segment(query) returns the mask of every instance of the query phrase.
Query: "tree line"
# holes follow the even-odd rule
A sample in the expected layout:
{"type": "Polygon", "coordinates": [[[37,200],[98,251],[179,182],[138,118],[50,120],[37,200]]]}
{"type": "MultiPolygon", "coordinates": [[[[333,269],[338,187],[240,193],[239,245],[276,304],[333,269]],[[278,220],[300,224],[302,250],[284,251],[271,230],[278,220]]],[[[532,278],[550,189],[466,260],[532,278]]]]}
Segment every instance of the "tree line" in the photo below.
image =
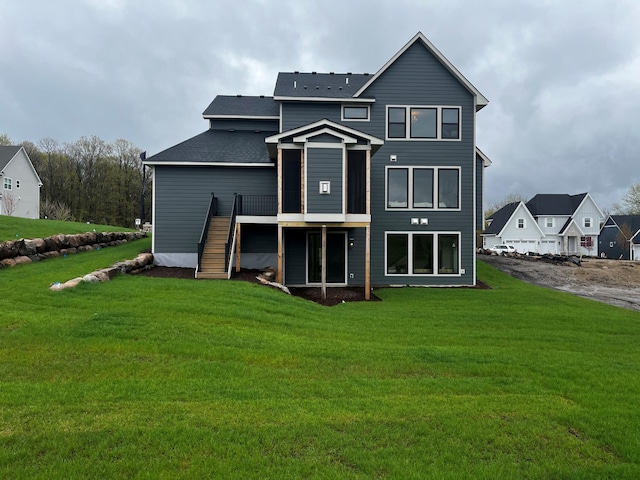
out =
{"type": "Polygon", "coordinates": [[[35,143],[26,141],[16,144],[3,133],[0,137],[0,145],[22,145],[29,156],[43,184],[40,193],[41,202],[40,217],[45,218],[86,222],[129,227],[133,227],[136,218],[151,220],[151,178],[141,162],[142,150],[129,141],[120,138],[109,144],[96,136],[82,137],[74,142],[61,144],[50,138],[45,138],[35,143]]]}

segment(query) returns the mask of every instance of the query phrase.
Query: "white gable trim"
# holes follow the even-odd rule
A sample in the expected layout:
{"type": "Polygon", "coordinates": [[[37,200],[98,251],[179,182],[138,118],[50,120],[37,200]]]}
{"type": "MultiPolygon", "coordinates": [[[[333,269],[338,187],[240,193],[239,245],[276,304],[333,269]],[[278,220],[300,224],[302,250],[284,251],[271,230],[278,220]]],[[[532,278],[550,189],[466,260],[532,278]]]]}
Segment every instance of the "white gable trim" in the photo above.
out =
{"type": "Polygon", "coordinates": [[[353,95],[357,98],[388,69],[405,51],[415,43],[419,41],[457,78],[476,98],[476,109],[478,110],[486,106],[489,102],[487,98],[461,74],[457,68],[420,32],[419,32],[398,52],[368,81],[353,95]]]}
{"type": "Polygon", "coordinates": [[[11,158],[0,172],[0,175],[5,173],[5,171],[9,166],[18,156],[22,151],[27,162],[37,181],[39,187],[43,186],[43,184],[29,157],[25,149],[21,146],[14,156],[11,158]]]}
{"type": "Polygon", "coordinates": [[[311,138],[324,134],[327,134],[338,138],[342,140],[342,143],[348,144],[352,144],[357,143],[357,139],[343,134],[332,129],[325,127],[324,129],[318,130],[293,138],[294,143],[300,143],[307,142],[311,138]]]}
{"type": "MultiPolygon", "coordinates": [[[[578,222],[576,222],[575,218],[571,218],[565,229],[557,234],[557,235],[562,237],[571,236],[573,235],[568,235],[568,231],[571,229],[572,225],[574,225],[580,234],[580,236],[587,236],[583,231],[578,222]]],[[[596,234],[593,234],[588,236],[596,237],[599,236],[596,234]]]]}
{"type": "Polygon", "coordinates": [[[600,216],[600,218],[604,218],[606,217],[595,201],[590,195],[587,191],[585,196],[581,202],[576,208],[572,215],[572,217],[578,212],[588,198],[589,198],[596,208],[600,216]]]}
{"type": "Polygon", "coordinates": [[[480,158],[483,162],[483,167],[488,167],[492,165],[492,161],[481,150],[477,147],[475,148],[476,154],[476,156],[480,158]]]}
{"type": "Polygon", "coordinates": [[[529,220],[531,225],[533,225],[538,232],[541,238],[542,237],[546,236],[535,219],[531,214],[524,202],[520,201],[518,205],[514,210],[512,214],[505,224],[501,230],[496,236],[498,237],[502,237],[508,227],[510,227],[520,209],[524,212],[524,214],[529,220]]]}
{"type": "Polygon", "coordinates": [[[289,136],[293,136],[299,133],[305,133],[313,129],[324,126],[329,128],[334,131],[331,135],[339,135],[339,132],[343,132],[366,139],[373,145],[383,145],[384,141],[378,138],[352,128],[338,124],[326,119],[323,119],[310,124],[277,134],[266,138],[265,141],[268,144],[277,144],[280,140],[289,136]]]}

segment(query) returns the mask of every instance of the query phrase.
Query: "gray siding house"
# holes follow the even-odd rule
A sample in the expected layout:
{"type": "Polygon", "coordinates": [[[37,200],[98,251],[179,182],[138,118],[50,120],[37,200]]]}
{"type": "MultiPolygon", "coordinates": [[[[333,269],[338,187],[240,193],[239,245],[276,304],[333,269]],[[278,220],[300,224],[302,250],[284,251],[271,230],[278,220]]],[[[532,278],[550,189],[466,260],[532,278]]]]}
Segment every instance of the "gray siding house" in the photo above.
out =
{"type": "Polygon", "coordinates": [[[28,155],[22,146],[0,146],[0,215],[3,215],[35,219],[39,218],[40,206],[40,189],[42,183],[28,155]]]}
{"type": "Polygon", "coordinates": [[[198,278],[228,278],[232,269],[275,267],[278,281],[287,285],[363,286],[368,294],[371,286],[398,285],[443,286],[472,286],[476,284],[475,234],[482,226],[484,169],[492,163],[475,145],[476,115],[489,101],[419,32],[375,74],[296,72],[278,74],[273,97],[217,96],[203,114],[210,126],[207,131],[148,158],[145,163],[154,170],[153,252],[158,265],[195,267],[198,278]]]}

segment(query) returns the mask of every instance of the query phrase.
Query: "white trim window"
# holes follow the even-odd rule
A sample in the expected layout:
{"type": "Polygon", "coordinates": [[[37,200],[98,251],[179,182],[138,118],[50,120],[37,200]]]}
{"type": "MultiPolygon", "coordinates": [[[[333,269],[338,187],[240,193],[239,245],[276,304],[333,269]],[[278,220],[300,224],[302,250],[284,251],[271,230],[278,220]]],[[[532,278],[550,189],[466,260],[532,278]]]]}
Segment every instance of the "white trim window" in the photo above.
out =
{"type": "Polygon", "coordinates": [[[552,217],[548,217],[546,218],[546,222],[545,224],[546,228],[553,228],[554,226],[554,218],[552,217]]]}
{"type": "Polygon", "coordinates": [[[460,167],[396,167],[386,166],[386,210],[460,210],[460,167]]]}
{"type": "Polygon", "coordinates": [[[420,106],[398,105],[387,105],[386,140],[393,140],[431,141],[436,140],[461,141],[461,107],[455,106],[420,106]]]}
{"type": "Polygon", "coordinates": [[[519,229],[523,229],[526,227],[526,223],[524,218],[518,218],[517,221],[517,228],[519,229]]]}
{"type": "Polygon", "coordinates": [[[341,118],[342,121],[357,121],[368,122],[370,119],[370,105],[342,105],[342,109],[341,118]]]}
{"type": "Polygon", "coordinates": [[[386,232],[385,239],[385,274],[389,276],[422,276],[445,275],[460,275],[460,232],[386,232]]]}
{"type": "Polygon", "coordinates": [[[586,228],[591,228],[592,224],[592,218],[590,217],[587,217],[583,218],[583,227],[586,228]]]}
{"type": "Polygon", "coordinates": [[[5,177],[3,182],[3,186],[5,190],[12,190],[12,179],[7,177],[5,177]]]}

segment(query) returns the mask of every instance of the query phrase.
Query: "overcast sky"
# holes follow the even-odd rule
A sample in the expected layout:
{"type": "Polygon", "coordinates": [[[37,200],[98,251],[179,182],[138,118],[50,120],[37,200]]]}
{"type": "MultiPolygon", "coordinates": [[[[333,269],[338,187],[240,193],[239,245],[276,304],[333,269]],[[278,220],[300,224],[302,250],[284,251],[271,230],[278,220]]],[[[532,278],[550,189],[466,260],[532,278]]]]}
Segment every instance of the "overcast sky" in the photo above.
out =
{"type": "Polygon", "coordinates": [[[529,197],[539,193],[590,193],[603,209],[618,201],[631,185],[640,180],[640,0],[459,0],[225,0],[74,0],[0,0],[0,130],[16,142],[53,138],[61,144],[94,134],[108,142],[124,137],[152,155],[207,129],[201,114],[217,94],[272,95],[278,71],[301,71],[374,73],[420,30],[491,102],[477,116],[477,145],[494,161],[486,175],[486,204],[498,202],[511,192],[529,197]]]}

